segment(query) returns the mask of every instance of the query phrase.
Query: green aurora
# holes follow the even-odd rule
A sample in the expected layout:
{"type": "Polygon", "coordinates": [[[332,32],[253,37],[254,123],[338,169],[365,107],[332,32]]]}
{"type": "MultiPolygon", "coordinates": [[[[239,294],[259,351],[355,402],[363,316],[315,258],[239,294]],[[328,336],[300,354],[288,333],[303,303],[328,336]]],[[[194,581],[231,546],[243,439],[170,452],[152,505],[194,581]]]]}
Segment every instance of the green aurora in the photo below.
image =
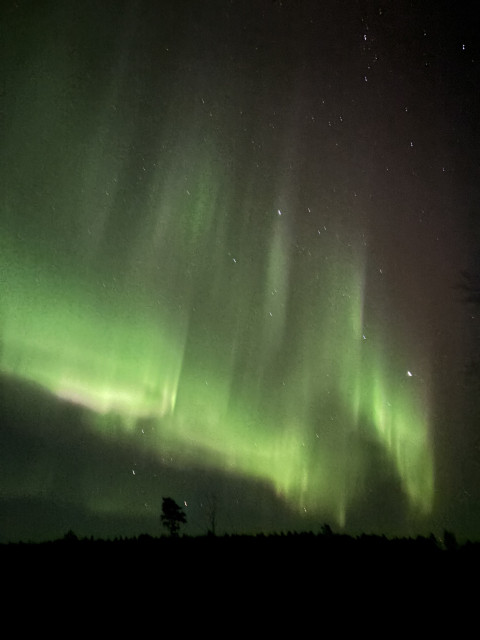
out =
{"type": "Polygon", "coordinates": [[[2,337],[1,368],[4,373],[37,383],[60,398],[83,405],[98,415],[91,427],[102,432],[112,428],[141,433],[145,420],[156,426],[147,443],[161,456],[167,448],[176,460],[249,476],[270,483],[275,492],[298,510],[327,513],[342,525],[349,505],[358,497],[369,463],[357,434],[359,429],[378,440],[397,471],[412,508],[426,514],[432,507],[434,480],[428,416],[428,397],[422,384],[421,396],[406,369],[399,375],[399,360],[385,362],[385,342],[367,337],[364,327],[365,261],[360,250],[335,238],[323,240],[324,253],[306,246],[300,254],[288,237],[288,210],[263,211],[270,228],[263,247],[251,247],[249,230],[231,253],[222,213],[229,203],[216,199],[221,187],[210,176],[211,184],[198,183],[198,193],[188,193],[182,203],[151,199],[146,218],[148,232],[140,234],[121,271],[110,277],[95,266],[95,248],[89,248],[94,268],[75,271],[75,262],[61,268],[33,255],[2,233],[2,337]]]}
{"type": "MultiPolygon", "coordinates": [[[[411,6],[412,41],[388,24],[402,19],[403,8],[363,19],[353,10],[342,20],[332,20],[338,5],[273,3],[259,16],[240,3],[213,3],[220,13],[168,2],[161,16],[156,2],[71,2],[32,7],[17,2],[5,17],[6,64],[1,157],[2,198],[0,216],[0,375],[36,386],[82,414],[92,435],[158,459],[157,475],[142,496],[93,485],[71,497],[92,512],[140,514],[166,491],[179,501],[196,493],[188,486],[162,487],[162,461],[206,478],[240,478],[273,492],[277,504],[310,521],[348,527],[350,517],[367,528],[379,495],[397,517],[425,522],[456,520],[456,495],[466,486],[473,496],[477,482],[458,471],[461,447],[471,450],[470,439],[451,435],[451,425],[461,421],[462,383],[449,379],[467,351],[450,288],[468,248],[453,247],[461,215],[466,218],[450,148],[471,135],[452,124],[456,111],[432,109],[432,97],[441,105],[459,74],[437,75],[420,61],[427,41],[411,6]],[[405,68],[405,51],[413,53],[405,68]]],[[[20,485],[26,496],[53,489],[22,459],[18,474],[31,479],[20,485]]],[[[14,495],[15,478],[4,472],[2,499],[14,495]]],[[[124,472],[130,482],[134,463],[124,472]]]]}

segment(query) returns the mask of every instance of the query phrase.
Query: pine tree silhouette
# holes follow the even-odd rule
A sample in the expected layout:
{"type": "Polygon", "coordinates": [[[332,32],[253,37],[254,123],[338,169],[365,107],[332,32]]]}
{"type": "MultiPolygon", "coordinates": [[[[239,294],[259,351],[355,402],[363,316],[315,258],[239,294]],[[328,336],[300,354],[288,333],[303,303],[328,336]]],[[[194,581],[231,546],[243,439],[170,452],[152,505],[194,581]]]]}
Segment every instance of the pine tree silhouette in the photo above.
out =
{"type": "Polygon", "coordinates": [[[173,499],[168,497],[163,497],[161,521],[163,526],[168,529],[172,537],[178,536],[180,525],[187,522],[185,513],[173,499]]]}

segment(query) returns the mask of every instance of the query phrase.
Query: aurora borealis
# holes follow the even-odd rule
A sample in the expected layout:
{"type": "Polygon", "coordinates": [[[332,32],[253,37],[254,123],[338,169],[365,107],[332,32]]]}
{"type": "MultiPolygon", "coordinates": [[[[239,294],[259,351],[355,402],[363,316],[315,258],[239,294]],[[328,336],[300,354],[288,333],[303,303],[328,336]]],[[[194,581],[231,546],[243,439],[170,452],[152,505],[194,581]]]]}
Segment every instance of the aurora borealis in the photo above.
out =
{"type": "Polygon", "coordinates": [[[475,254],[475,198],[479,191],[467,156],[474,157],[476,124],[472,83],[477,71],[473,25],[465,18],[454,23],[437,2],[435,12],[401,2],[382,7],[372,2],[176,2],[143,0],[99,3],[69,2],[11,2],[2,13],[6,30],[0,228],[0,368],[4,382],[0,486],[6,536],[54,535],[57,526],[85,533],[124,534],[157,526],[163,494],[185,503],[191,531],[203,529],[210,496],[215,495],[219,521],[226,531],[313,527],[329,521],[334,528],[401,531],[456,526],[470,535],[477,530],[475,462],[462,460],[474,440],[474,394],[463,377],[474,319],[454,288],[475,254]],[[12,515],[12,503],[34,500],[71,509],[68,524],[29,522],[26,513],[12,515]],[[97,517],[113,519],[111,528],[95,529],[97,517]]]}

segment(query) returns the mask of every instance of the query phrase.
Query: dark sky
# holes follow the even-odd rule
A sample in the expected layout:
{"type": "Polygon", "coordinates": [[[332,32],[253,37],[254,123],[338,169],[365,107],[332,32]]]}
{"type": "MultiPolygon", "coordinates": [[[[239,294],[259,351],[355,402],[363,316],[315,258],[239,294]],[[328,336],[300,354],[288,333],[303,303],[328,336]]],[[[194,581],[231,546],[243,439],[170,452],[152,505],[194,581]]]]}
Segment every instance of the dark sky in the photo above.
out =
{"type": "Polygon", "coordinates": [[[60,537],[70,528],[80,535],[110,536],[160,532],[161,497],[170,496],[186,509],[189,533],[205,533],[215,512],[219,533],[319,529],[327,521],[336,530],[412,534],[452,530],[461,536],[480,536],[480,441],[478,437],[478,381],[464,370],[479,352],[477,308],[464,302],[462,271],[478,274],[478,128],[479,102],[478,21],[465,9],[447,2],[293,1],[104,1],[3,2],[0,253],[0,541],[60,537]]]}

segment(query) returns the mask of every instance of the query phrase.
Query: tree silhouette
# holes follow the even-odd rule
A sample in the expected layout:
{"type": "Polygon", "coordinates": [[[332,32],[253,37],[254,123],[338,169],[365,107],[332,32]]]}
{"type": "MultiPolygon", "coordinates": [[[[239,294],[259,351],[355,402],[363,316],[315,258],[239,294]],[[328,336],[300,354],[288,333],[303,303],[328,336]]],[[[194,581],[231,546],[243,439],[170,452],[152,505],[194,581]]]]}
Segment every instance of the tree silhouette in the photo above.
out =
{"type": "MultiPolygon", "coordinates": [[[[464,292],[464,302],[471,305],[475,305],[478,309],[480,305],[480,273],[478,270],[474,273],[464,270],[461,272],[462,278],[462,282],[456,286],[464,292]]],[[[480,380],[480,359],[477,352],[466,366],[466,372],[470,377],[476,381],[480,380]]],[[[477,342],[479,337],[477,333],[475,336],[477,342]]],[[[472,315],[472,319],[476,316],[472,315]]],[[[478,332],[478,325],[477,326],[477,332],[478,332]]]]}
{"type": "Polygon", "coordinates": [[[216,535],[217,511],[217,498],[215,494],[210,494],[205,501],[205,513],[208,525],[207,535],[214,536],[216,535]]]}
{"type": "Polygon", "coordinates": [[[473,274],[466,270],[462,270],[461,273],[463,279],[461,284],[457,287],[465,292],[465,302],[469,303],[480,304],[480,274],[473,274]]]}
{"type": "Polygon", "coordinates": [[[187,522],[185,513],[171,497],[163,497],[161,521],[164,527],[166,527],[172,537],[178,536],[180,525],[187,522]]]}

